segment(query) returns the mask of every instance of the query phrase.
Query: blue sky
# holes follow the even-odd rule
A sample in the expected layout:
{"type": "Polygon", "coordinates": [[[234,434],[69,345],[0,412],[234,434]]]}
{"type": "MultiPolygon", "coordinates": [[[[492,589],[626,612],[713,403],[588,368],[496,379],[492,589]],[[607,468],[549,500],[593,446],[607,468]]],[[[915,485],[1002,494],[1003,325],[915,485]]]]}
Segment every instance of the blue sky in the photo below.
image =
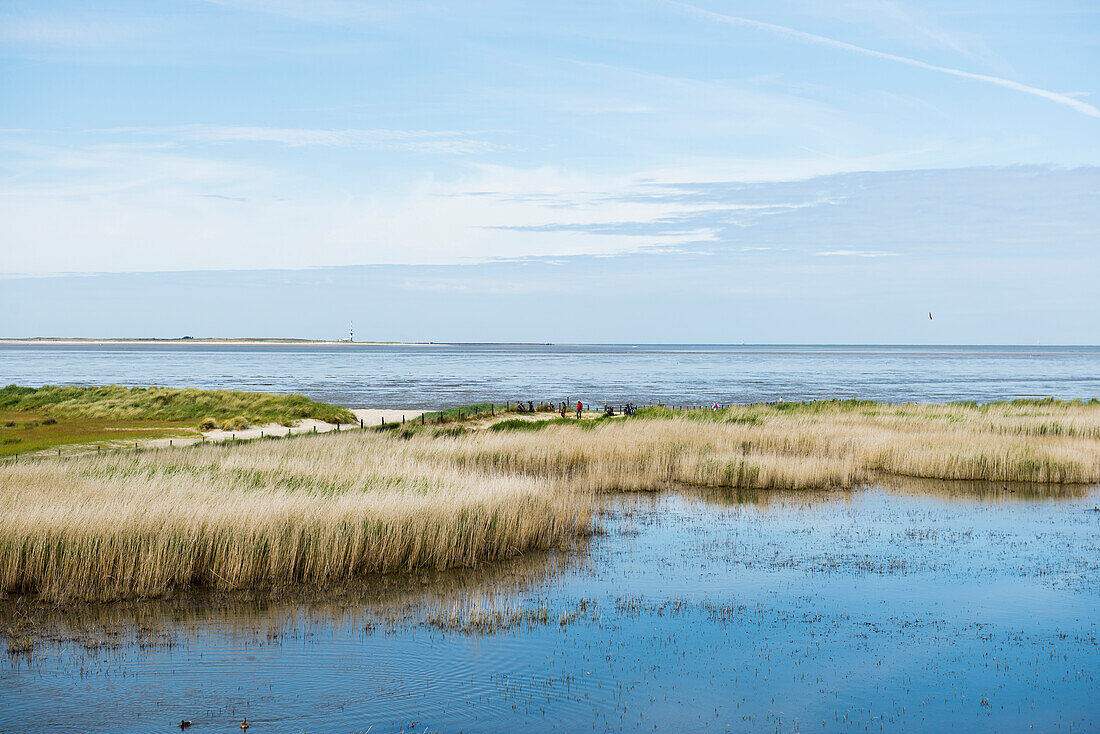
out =
{"type": "Polygon", "coordinates": [[[380,3],[345,0],[227,0],[144,3],[0,3],[0,335],[339,335],[353,318],[366,338],[420,340],[1100,343],[1100,257],[1100,9],[1085,2],[922,2],[847,0],[834,2],[380,3]],[[148,308],[152,298],[196,308],[148,308]]]}

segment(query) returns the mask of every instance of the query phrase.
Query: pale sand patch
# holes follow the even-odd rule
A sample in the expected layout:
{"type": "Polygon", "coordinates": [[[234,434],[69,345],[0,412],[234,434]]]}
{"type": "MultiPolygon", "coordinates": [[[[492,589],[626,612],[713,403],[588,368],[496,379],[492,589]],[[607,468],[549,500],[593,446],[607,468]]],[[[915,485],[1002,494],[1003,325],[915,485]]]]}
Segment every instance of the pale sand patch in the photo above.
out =
{"type": "Polygon", "coordinates": [[[376,426],[381,424],[383,419],[388,424],[408,420],[410,421],[419,417],[425,411],[421,410],[405,409],[353,409],[352,411],[358,419],[362,420],[364,426],[376,426]]]}
{"type": "MultiPolygon", "coordinates": [[[[175,446],[185,446],[201,442],[219,442],[229,440],[244,440],[275,436],[297,435],[303,433],[325,433],[335,431],[359,430],[359,424],[350,424],[338,425],[314,419],[302,419],[295,426],[289,427],[274,423],[250,427],[237,431],[225,431],[220,429],[204,432],[201,437],[185,437],[154,439],[140,442],[142,446],[152,448],[175,446]]],[[[380,426],[384,417],[386,424],[419,418],[423,410],[383,409],[357,409],[352,411],[362,422],[363,427],[380,426]]]]}

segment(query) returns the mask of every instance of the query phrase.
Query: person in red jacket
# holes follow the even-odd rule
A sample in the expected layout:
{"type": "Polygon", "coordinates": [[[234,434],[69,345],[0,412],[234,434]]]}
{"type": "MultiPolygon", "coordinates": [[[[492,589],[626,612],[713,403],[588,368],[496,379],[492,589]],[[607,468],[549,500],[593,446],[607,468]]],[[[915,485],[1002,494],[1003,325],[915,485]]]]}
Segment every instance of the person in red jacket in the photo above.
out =
{"type": "Polygon", "coordinates": [[[578,400],[576,407],[576,416],[579,420],[582,416],[582,402],[578,400]]]}

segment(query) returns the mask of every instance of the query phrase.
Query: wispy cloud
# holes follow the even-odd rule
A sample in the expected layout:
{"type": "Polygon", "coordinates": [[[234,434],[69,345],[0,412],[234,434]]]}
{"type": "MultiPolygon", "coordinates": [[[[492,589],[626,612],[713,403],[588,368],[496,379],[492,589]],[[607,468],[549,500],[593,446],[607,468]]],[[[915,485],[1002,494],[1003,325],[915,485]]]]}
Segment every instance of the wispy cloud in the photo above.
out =
{"type": "Polygon", "coordinates": [[[249,11],[282,16],[288,18],[318,23],[356,21],[377,21],[389,19],[401,15],[402,5],[397,3],[359,2],[348,0],[205,0],[212,4],[249,11]]]}
{"type": "Polygon", "coordinates": [[[0,40],[12,44],[69,48],[105,48],[155,33],[160,30],[145,22],[129,19],[75,15],[50,14],[46,15],[0,15],[0,40]]]}
{"type": "Polygon", "coordinates": [[[1039,97],[1066,106],[1091,117],[1100,118],[1100,109],[1073,96],[1027,85],[1008,79],[931,64],[915,59],[879,51],[823,36],[776,24],[723,14],[674,0],[665,0],[669,5],[679,8],[702,18],[729,25],[744,27],[770,32],[803,42],[826,46],[958,77],[979,81],[1039,97]]]}
{"type": "Polygon", "coordinates": [[[393,150],[437,154],[464,154],[488,152],[508,148],[477,137],[484,132],[375,129],[339,129],[287,128],[260,126],[195,124],[169,127],[131,127],[110,129],[104,132],[133,135],[166,136],[182,141],[218,143],[272,143],[289,147],[328,147],[379,150],[393,150]]]}
{"type": "Polygon", "coordinates": [[[817,257],[854,257],[867,258],[890,257],[897,257],[899,253],[883,251],[853,250],[834,250],[812,253],[817,257]]]}
{"type": "Polygon", "coordinates": [[[928,15],[894,0],[846,0],[842,2],[828,4],[826,9],[844,13],[849,16],[855,15],[861,22],[869,21],[884,32],[903,35],[915,41],[929,43],[973,59],[990,60],[992,55],[981,39],[971,35],[947,30],[928,15]]]}

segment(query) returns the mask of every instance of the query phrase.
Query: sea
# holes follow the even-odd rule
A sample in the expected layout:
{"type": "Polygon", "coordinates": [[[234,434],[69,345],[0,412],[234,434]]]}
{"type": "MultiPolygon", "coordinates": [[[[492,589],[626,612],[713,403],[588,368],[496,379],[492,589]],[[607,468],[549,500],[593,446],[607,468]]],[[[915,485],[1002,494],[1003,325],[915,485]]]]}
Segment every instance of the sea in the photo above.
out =
{"type": "Polygon", "coordinates": [[[31,343],[0,346],[0,384],[151,385],[300,393],[315,399],[351,407],[434,409],[481,402],[581,400],[593,405],[632,403],[638,404],[699,405],[853,398],[897,402],[993,401],[1020,398],[1090,399],[1100,396],[1100,346],[900,346],[820,345],[515,345],[494,344],[370,345],[217,344],[167,342],[82,344],[31,343]]]}

